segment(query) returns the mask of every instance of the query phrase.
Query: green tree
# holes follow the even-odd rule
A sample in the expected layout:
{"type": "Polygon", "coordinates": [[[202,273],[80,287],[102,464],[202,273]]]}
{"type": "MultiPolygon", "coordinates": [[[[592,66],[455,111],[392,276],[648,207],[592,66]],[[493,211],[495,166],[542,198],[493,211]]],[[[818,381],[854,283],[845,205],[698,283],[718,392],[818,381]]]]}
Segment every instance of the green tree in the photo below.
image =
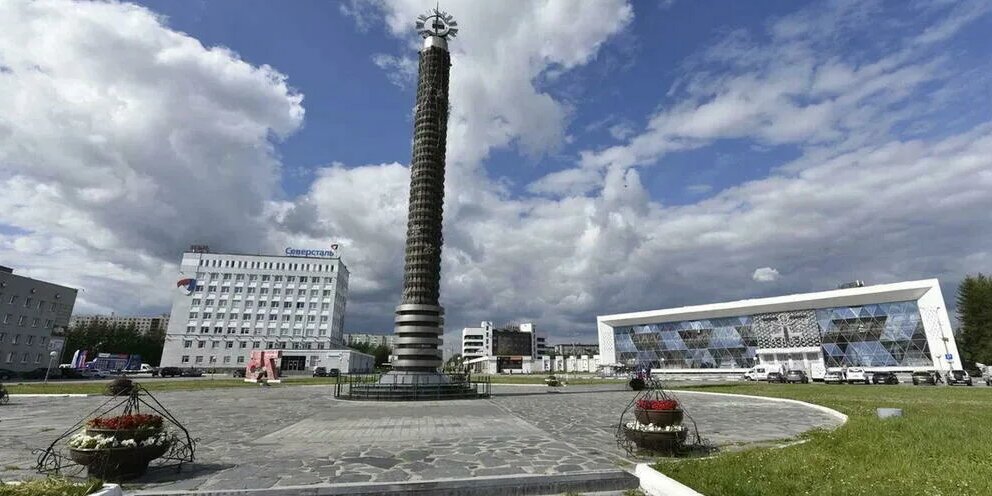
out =
{"type": "Polygon", "coordinates": [[[980,273],[976,276],[967,275],[959,287],[956,301],[958,318],[960,327],[961,356],[967,367],[972,368],[975,362],[992,365],[992,277],[980,273]]]}
{"type": "Polygon", "coordinates": [[[375,366],[378,367],[389,361],[389,355],[393,352],[391,348],[385,345],[373,345],[369,343],[353,343],[348,345],[348,347],[357,351],[371,355],[375,358],[375,366]]]}
{"type": "Polygon", "coordinates": [[[140,354],[143,362],[153,365],[159,365],[165,340],[165,329],[154,329],[146,334],[142,334],[133,326],[113,326],[101,323],[92,323],[84,326],[71,329],[66,332],[65,354],[63,359],[67,361],[76,350],[87,350],[91,357],[98,353],[113,353],[140,354]]]}

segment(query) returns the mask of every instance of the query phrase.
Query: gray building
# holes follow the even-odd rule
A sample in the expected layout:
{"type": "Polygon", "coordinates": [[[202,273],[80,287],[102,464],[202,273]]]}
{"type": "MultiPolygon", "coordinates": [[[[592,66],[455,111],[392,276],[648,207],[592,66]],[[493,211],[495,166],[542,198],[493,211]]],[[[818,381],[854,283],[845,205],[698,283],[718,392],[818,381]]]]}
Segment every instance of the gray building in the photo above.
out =
{"type": "Polygon", "coordinates": [[[77,294],[76,289],[14,274],[11,268],[0,266],[0,371],[24,372],[49,366],[49,351],[61,351],[62,339],[52,339],[53,333],[61,334],[68,325],[77,294]]]}
{"type": "Polygon", "coordinates": [[[129,327],[133,326],[139,334],[146,334],[153,330],[162,330],[163,332],[168,328],[169,316],[166,314],[155,316],[143,316],[110,314],[112,315],[75,315],[71,317],[69,324],[69,329],[74,329],[94,324],[101,324],[113,327],[129,327]]]}
{"type": "Polygon", "coordinates": [[[211,253],[204,247],[198,247],[182,255],[161,363],[168,366],[236,369],[245,367],[252,350],[282,350],[281,370],[286,371],[303,371],[312,368],[319,359],[318,351],[343,348],[343,328],[349,273],[345,265],[333,250],[287,248],[284,256],[211,253]]]}
{"type": "Polygon", "coordinates": [[[383,345],[393,349],[396,336],[392,334],[360,333],[344,333],[344,341],[346,345],[359,344],[368,344],[374,346],[378,346],[383,345]]]}

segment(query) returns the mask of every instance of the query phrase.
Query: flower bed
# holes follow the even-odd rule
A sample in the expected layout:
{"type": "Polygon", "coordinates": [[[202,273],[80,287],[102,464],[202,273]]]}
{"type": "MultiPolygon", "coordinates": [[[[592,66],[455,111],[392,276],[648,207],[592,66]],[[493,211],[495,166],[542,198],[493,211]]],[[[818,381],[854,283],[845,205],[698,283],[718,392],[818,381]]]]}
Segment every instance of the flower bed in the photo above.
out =
{"type": "Polygon", "coordinates": [[[175,441],[174,437],[163,429],[163,417],[156,415],[128,414],[112,417],[100,417],[89,420],[85,430],[74,435],[68,441],[70,456],[74,461],[87,467],[90,475],[111,480],[125,480],[139,476],[145,472],[149,462],[164,455],[175,441]]]}
{"type": "Polygon", "coordinates": [[[643,424],[651,424],[661,426],[679,425],[683,421],[684,413],[679,407],[678,401],[670,398],[660,399],[650,399],[644,398],[637,400],[635,407],[635,417],[637,421],[643,424]]]}
{"type": "Polygon", "coordinates": [[[661,426],[634,421],[624,424],[624,434],[640,448],[663,453],[673,453],[683,444],[687,437],[688,432],[684,425],[669,425],[661,426]]]}

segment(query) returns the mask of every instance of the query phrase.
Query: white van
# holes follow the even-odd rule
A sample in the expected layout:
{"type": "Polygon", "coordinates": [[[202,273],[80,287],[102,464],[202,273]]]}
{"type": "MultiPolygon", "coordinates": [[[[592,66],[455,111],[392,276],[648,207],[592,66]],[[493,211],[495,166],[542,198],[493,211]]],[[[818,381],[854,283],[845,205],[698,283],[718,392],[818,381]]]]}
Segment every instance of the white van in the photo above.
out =
{"type": "Polygon", "coordinates": [[[845,380],[850,384],[853,384],[859,382],[866,384],[870,384],[866,371],[862,368],[856,367],[847,368],[846,370],[845,380]]]}
{"type": "Polygon", "coordinates": [[[746,371],[744,375],[744,379],[750,381],[766,381],[768,373],[773,370],[769,367],[765,366],[756,366],[746,371]]]}

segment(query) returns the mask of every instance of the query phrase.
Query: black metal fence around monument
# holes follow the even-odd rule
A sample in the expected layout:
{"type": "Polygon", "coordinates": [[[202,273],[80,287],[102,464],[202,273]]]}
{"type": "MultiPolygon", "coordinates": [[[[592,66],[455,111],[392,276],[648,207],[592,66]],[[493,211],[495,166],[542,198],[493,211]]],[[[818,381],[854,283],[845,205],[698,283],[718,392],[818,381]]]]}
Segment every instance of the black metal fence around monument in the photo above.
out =
{"type": "Polygon", "coordinates": [[[380,401],[418,401],[489,398],[491,394],[491,381],[489,377],[475,378],[467,374],[447,374],[448,382],[404,383],[380,382],[382,374],[348,374],[339,376],[335,384],[335,398],[353,400],[380,401]]]}

